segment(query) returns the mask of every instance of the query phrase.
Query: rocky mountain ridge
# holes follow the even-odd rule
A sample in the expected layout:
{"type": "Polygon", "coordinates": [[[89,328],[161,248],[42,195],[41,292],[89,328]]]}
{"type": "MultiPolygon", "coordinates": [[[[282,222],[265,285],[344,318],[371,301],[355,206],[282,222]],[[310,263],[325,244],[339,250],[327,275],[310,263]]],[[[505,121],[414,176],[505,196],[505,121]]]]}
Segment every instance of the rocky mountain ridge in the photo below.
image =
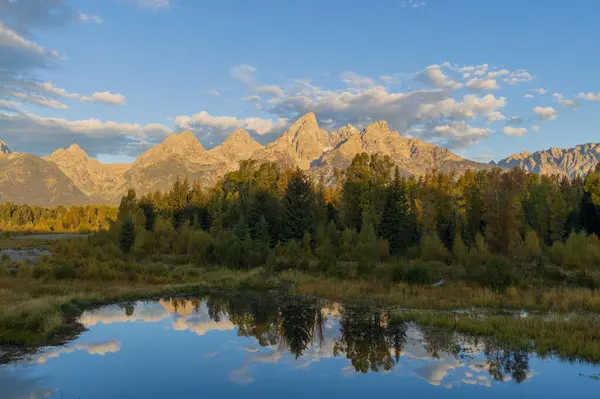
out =
{"type": "Polygon", "coordinates": [[[509,168],[518,167],[527,172],[533,172],[546,175],[556,174],[563,175],[573,178],[577,175],[583,176],[593,169],[600,161],[600,143],[588,143],[569,148],[551,148],[531,153],[526,151],[512,155],[496,163],[491,164],[509,168]]]}
{"type": "Polygon", "coordinates": [[[27,154],[28,161],[19,165],[7,162],[0,164],[0,190],[4,201],[9,200],[24,203],[75,203],[117,203],[122,195],[131,187],[139,194],[169,189],[177,177],[199,182],[203,186],[212,186],[228,172],[236,169],[242,160],[251,159],[261,162],[276,162],[283,167],[304,169],[311,176],[321,178],[330,183],[334,182],[334,170],[344,170],[356,155],[363,152],[389,155],[405,175],[422,175],[433,168],[462,172],[468,168],[489,169],[494,166],[468,161],[444,148],[426,143],[418,139],[401,137],[396,131],[392,131],[385,121],[375,122],[361,130],[350,124],[343,126],[331,133],[319,126],[314,113],[308,113],[297,120],[278,138],[265,146],[258,143],[244,129],[236,129],[224,142],[207,151],[190,131],[170,135],[161,143],[147,150],[130,165],[106,165],[91,157],[75,144],[66,149],[60,149],[43,159],[27,154]],[[8,175],[22,182],[25,176],[35,176],[40,187],[47,181],[60,182],[60,192],[52,195],[52,201],[48,201],[43,192],[35,192],[40,198],[31,198],[23,194],[18,194],[8,175]]]}

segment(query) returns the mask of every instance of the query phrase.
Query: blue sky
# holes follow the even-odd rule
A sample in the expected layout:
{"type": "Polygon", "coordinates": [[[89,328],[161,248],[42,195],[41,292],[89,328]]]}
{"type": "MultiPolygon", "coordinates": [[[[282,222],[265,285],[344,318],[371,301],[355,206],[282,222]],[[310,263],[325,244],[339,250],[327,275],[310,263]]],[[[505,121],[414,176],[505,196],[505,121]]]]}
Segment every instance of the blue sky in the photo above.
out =
{"type": "Polygon", "coordinates": [[[516,152],[600,141],[599,25],[600,1],[479,1],[473,0],[309,1],[79,0],[0,0],[0,134],[12,150],[44,155],[75,142],[91,154],[105,161],[129,160],[173,131],[191,129],[206,147],[218,144],[236,127],[246,128],[261,142],[271,141],[303,112],[314,111],[322,125],[331,130],[350,121],[362,127],[374,120],[385,119],[402,135],[410,135],[451,149],[459,154],[477,160],[497,160],[516,152]]]}

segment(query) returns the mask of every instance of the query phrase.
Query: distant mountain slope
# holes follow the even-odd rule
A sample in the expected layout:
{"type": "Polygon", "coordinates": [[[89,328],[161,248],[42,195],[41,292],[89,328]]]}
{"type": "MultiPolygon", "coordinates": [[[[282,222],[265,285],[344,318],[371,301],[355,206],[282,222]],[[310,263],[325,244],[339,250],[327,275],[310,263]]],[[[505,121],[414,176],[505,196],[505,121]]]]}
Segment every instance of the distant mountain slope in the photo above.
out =
{"type": "Polygon", "coordinates": [[[123,184],[123,174],[131,165],[113,164],[102,164],[97,160],[88,156],[77,144],[73,144],[67,149],[60,149],[54,152],[49,156],[43,158],[56,164],[73,182],[82,192],[90,197],[91,201],[96,201],[103,202],[108,193],[113,193],[115,189],[123,184]]]}
{"type": "Polygon", "coordinates": [[[158,145],[149,149],[140,156],[123,175],[123,182],[112,197],[112,201],[117,201],[129,188],[133,188],[138,194],[142,194],[159,190],[166,190],[170,188],[177,178],[187,178],[190,182],[197,181],[206,186],[212,185],[229,170],[235,169],[235,167],[213,153],[208,153],[201,144],[191,132],[187,131],[171,135],[158,145]]]}
{"type": "Polygon", "coordinates": [[[524,152],[513,155],[500,161],[496,165],[511,168],[516,166],[521,168],[527,172],[533,172],[546,175],[555,174],[565,175],[572,178],[578,175],[585,175],[597,165],[600,161],[600,143],[590,143],[564,149],[552,148],[534,153],[524,152]]]}
{"type": "Polygon", "coordinates": [[[75,184],[52,162],[32,155],[20,153],[14,153],[0,157],[0,203],[10,201],[21,204],[49,206],[83,204],[88,202],[89,198],[77,188],[75,184]]]}

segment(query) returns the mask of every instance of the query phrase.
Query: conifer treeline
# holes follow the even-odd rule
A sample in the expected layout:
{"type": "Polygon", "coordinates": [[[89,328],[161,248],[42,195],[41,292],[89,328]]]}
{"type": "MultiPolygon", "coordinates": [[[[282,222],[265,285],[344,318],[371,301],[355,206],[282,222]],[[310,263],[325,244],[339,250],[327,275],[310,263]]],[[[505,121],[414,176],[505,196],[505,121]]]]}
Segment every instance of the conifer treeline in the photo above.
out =
{"type": "MultiPolygon", "coordinates": [[[[339,183],[332,187],[314,183],[301,171],[282,170],[272,163],[260,164],[253,161],[242,162],[239,169],[226,175],[213,190],[205,190],[198,185],[178,180],[169,192],[148,194],[140,198],[132,191],[122,200],[119,211],[120,224],[127,217],[131,219],[138,237],[130,248],[144,252],[175,252],[173,238],[177,233],[193,235],[191,231],[201,231],[206,235],[193,239],[212,242],[210,260],[234,266],[251,265],[267,261],[271,248],[276,247],[289,257],[315,258],[327,265],[342,260],[352,260],[365,265],[391,256],[420,257],[427,260],[462,261],[492,252],[512,259],[532,260],[545,248],[561,252],[567,245],[573,252],[578,245],[597,246],[589,261],[600,261],[600,243],[595,235],[600,235],[600,166],[583,178],[569,179],[557,176],[541,176],[519,170],[466,171],[462,176],[434,171],[420,178],[402,176],[389,157],[363,153],[356,156],[346,171],[336,174],[339,183]]],[[[178,246],[194,245],[189,242],[178,246]]]]}

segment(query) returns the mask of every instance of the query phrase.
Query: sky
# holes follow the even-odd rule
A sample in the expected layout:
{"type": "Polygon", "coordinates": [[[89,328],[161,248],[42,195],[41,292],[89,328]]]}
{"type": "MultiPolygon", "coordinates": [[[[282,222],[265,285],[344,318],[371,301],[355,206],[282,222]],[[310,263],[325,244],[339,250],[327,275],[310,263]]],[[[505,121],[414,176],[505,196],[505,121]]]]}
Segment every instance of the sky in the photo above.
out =
{"type": "Polygon", "coordinates": [[[381,1],[323,0],[288,1],[278,0],[0,0],[0,138],[14,151],[45,155],[75,143],[102,162],[128,162],[172,133],[190,129],[207,149],[221,143],[234,128],[245,128],[262,144],[273,140],[305,112],[315,112],[320,125],[331,131],[350,122],[361,127],[383,119],[402,136],[413,137],[449,148],[457,154],[478,161],[499,160],[514,153],[600,141],[600,23],[600,2],[593,0],[564,1],[398,0],[381,1]]]}

